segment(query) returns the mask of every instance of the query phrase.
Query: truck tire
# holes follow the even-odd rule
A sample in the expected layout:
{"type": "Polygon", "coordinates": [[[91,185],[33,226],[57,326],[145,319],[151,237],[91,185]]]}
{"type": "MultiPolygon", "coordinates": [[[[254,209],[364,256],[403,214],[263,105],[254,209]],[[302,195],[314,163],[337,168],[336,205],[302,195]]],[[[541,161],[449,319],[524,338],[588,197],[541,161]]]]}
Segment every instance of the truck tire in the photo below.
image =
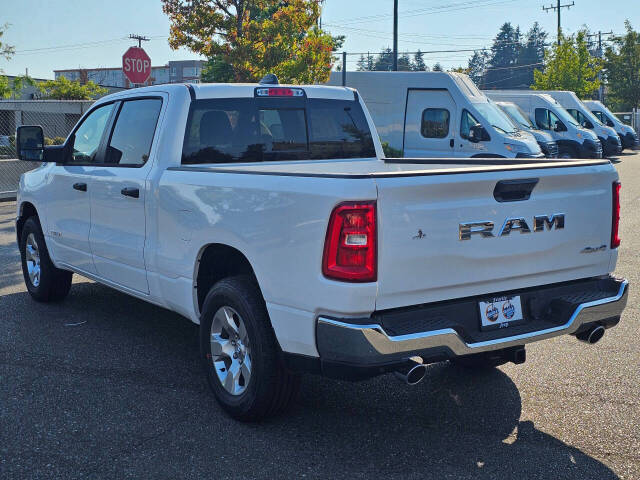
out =
{"type": "Polygon", "coordinates": [[[36,217],[30,217],[25,222],[22,230],[20,247],[22,268],[25,284],[29,293],[38,302],[52,302],[59,301],[65,298],[69,292],[72,281],[72,272],[56,268],[52,262],[48,253],[40,224],[36,217]]]}
{"type": "Polygon", "coordinates": [[[264,301],[253,277],[247,274],[224,279],[216,283],[207,294],[202,309],[200,328],[200,343],[201,357],[209,384],[218,402],[229,415],[240,421],[257,421],[281,413],[291,404],[299,389],[300,377],[286,370],[281,357],[279,347],[272,329],[264,301]]]}

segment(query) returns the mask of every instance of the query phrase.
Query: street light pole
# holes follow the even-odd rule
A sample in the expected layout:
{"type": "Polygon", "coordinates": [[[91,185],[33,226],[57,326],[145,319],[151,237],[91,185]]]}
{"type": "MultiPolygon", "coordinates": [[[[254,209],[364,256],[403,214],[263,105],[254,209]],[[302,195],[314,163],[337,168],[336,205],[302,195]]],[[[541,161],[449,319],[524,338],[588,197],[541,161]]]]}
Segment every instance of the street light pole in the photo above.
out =
{"type": "Polygon", "coordinates": [[[398,71],[398,0],[394,0],[394,12],[393,35],[393,71],[398,71]]]}

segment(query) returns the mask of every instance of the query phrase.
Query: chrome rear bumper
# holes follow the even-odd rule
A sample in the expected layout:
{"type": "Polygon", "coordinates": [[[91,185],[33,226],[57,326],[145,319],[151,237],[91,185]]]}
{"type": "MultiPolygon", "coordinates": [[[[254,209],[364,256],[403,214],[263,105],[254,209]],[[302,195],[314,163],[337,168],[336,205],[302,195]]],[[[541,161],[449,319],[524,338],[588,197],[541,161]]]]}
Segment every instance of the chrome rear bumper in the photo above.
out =
{"type": "Polygon", "coordinates": [[[575,334],[584,325],[620,317],[626,305],[628,294],[628,282],[624,280],[615,280],[619,286],[617,294],[609,297],[578,304],[566,323],[546,329],[474,343],[467,343],[453,328],[449,328],[394,336],[388,335],[380,324],[373,323],[367,324],[349,323],[348,319],[336,319],[319,317],[317,327],[317,338],[318,350],[322,359],[327,361],[363,365],[380,365],[400,361],[417,354],[440,358],[449,358],[517,346],[566,334],[575,334]]]}

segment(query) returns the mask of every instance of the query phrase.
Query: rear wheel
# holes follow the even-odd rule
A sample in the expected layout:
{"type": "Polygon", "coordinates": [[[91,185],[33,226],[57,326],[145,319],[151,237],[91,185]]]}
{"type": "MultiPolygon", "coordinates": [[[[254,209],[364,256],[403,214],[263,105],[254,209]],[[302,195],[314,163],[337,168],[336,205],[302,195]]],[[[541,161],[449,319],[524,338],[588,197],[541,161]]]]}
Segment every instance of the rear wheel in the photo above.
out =
{"type": "Polygon", "coordinates": [[[295,397],[299,386],[299,377],[287,371],[281,360],[279,349],[262,297],[252,277],[243,275],[224,279],[214,285],[205,299],[202,311],[200,329],[201,356],[209,384],[218,402],[234,418],[244,421],[255,421],[278,414],[286,409],[295,397]]]}
{"type": "Polygon", "coordinates": [[[72,272],[56,268],[50,259],[40,225],[36,217],[31,217],[25,221],[22,232],[20,248],[23,274],[26,286],[29,292],[34,299],[41,302],[50,302],[62,300],[66,297],[70,289],[72,280],[72,272]]]}

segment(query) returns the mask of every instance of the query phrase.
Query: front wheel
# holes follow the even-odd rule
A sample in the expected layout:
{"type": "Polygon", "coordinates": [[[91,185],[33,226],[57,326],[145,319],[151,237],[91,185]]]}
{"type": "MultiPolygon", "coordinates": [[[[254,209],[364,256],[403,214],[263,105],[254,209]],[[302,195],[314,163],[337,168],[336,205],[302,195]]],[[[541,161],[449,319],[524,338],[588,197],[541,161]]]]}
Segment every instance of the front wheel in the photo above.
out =
{"type": "Polygon", "coordinates": [[[295,397],[299,386],[299,377],[287,371],[281,360],[276,339],[271,327],[266,307],[253,277],[243,275],[224,279],[214,285],[205,299],[202,311],[200,329],[201,356],[209,384],[219,404],[234,418],[244,421],[255,421],[278,414],[286,409],[295,397]]]}
{"type": "Polygon", "coordinates": [[[25,284],[31,296],[36,300],[42,302],[49,302],[60,301],[66,297],[70,289],[72,281],[72,272],[56,268],[50,258],[39,222],[36,217],[30,217],[25,222],[22,230],[20,247],[22,268],[25,284]]]}

